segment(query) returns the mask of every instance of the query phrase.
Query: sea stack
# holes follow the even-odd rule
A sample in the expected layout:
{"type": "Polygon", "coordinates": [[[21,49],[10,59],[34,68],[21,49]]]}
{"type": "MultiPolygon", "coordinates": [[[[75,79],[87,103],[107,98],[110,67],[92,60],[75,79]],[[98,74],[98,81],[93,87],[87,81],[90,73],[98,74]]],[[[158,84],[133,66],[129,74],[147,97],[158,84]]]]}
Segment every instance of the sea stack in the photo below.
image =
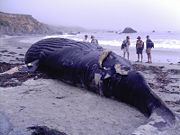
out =
{"type": "Polygon", "coordinates": [[[121,32],[124,33],[137,33],[137,31],[129,27],[127,27],[121,32]]]}

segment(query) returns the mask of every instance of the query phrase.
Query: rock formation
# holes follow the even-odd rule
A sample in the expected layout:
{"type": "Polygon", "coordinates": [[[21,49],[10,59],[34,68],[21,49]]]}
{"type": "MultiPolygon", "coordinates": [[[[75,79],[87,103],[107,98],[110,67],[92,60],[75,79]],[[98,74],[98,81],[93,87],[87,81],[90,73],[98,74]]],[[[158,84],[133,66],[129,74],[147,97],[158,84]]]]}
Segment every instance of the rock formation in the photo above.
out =
{"type": "Polygon", "coordinates": [[[124,33],[136,33],[138,32],[133,29],[129,27],[127,27],[121,32],[124,33]]]}

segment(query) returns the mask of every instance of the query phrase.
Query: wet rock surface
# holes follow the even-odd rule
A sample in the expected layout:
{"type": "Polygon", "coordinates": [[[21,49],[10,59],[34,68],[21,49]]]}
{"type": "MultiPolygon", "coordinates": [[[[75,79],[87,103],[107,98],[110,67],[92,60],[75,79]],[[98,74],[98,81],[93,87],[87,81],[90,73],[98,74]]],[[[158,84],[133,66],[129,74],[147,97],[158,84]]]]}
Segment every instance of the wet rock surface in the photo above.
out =
{"type": "MultiPolygon", "coordinates": [[[[12,87],[19,86],[24,82],[31,78],[36,79],[42,78],[46,79],[44,78],[49,78],[46,74],[39,72],[32,73],[24,72],[17,72],[13,74],[6,74],[0,75],[0,87],[12,87]]],[[[9,70],[10,69],[14,67],[18,67],[22,65],[23,64],[11,64],[3,62],[0,62],[0,73],[2,73],[9,70]]]]}

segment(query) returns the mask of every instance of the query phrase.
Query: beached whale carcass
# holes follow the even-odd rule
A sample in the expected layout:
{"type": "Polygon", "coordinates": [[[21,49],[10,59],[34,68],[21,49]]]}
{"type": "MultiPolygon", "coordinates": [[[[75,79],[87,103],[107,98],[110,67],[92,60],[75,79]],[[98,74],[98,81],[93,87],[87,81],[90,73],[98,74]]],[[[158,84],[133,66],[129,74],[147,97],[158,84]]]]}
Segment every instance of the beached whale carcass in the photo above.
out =
{"type": "Polygon", "coordinates": [[[98,45],[61,38],[51,38],[47,39],[44,39],[32,45],[27,52],[25,56],[25,64],[36,62],[33,66],[37,66],[39,70],[51,75],[63,81],[79,87],[82,87],[106,97],[111,97],[114,99],[124,102],[133,106],[140,110],[144,114],[151,117],[149,126],[153,126],[157,128],[161,128],[165,125],[169,124],[170,125],[175,122],[175,116],[156,94],[154,94],[140,73],[133,70],[130,62],[111,51],[104,49],[98,45]],[[154,117],[162,117],[157,121],[153,121],[157,118],[154,117]]]}

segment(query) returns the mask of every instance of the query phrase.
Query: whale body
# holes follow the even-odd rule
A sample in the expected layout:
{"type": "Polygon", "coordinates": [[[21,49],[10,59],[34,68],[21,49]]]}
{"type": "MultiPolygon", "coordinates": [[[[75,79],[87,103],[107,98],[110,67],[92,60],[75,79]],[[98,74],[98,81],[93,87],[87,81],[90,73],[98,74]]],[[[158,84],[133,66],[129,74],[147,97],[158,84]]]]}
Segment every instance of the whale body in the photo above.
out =
{"type": "Polygon", "coordinates": [[[72,85],[84,88],[88,90],[106,97],[112,98],[119,101],[124,102],[136,108],[146,116],[150,117],[149,122],[149,126],[153,126],[158,129],[163,127],[162,121],[166,125],[172,125],[175,121],[175,115],[155,93],[151,89],[142,75],[138,72],[134,70],[130,62],[122,57],[109,50],[104,49],[100,46],[95,44],[84,42],[76,41],[68,39],[60,38],[50,38],[48,39],[44,39],[33,44],[28,50],[25,56],[25,64],[36,62],[37,69],[50,75],[62,81],[72,85]],[[157,123],[156,118],[161,116],[161,118],[157,123]],[[161,127],[157,124],[160,123],[161,127]]]}

